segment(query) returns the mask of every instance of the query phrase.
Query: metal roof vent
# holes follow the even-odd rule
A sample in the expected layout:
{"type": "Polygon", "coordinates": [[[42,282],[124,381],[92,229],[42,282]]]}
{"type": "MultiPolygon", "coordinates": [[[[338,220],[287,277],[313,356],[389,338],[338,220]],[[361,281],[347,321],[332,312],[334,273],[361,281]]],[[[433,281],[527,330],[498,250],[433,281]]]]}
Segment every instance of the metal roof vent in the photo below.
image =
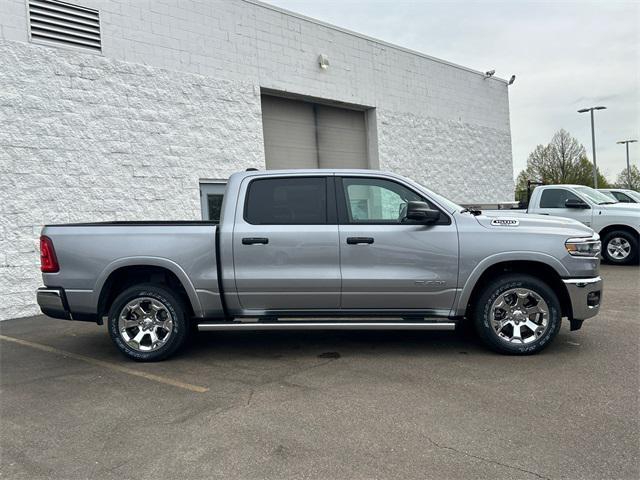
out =
{"type": "Polygon", "coordinates": [[[55,0],[28,0],[30,36],[32,40],[39,43],[52,44],[70,47],[77,47],[94,51],[101,52],[101,44],[99,11],[55,0]]]}

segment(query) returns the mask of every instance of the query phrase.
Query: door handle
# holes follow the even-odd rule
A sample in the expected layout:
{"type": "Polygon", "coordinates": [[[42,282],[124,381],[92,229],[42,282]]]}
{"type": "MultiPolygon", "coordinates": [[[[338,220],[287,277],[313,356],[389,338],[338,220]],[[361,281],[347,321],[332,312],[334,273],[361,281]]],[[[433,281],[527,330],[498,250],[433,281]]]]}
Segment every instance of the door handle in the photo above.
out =
{"type": "Polygon", "coordinates": [[[351,245],[360,244],[373,244],[374,242],[374,238],[370,237],[348,237],[347,240],[347,244],[351,245]]]}
{"type": "Polygon", "coordinates": [[[245,238],[242,238],[242,243],[243,245],[262,244],[268,244],[268,238],[262,237],[249,237],[245,238]]]}

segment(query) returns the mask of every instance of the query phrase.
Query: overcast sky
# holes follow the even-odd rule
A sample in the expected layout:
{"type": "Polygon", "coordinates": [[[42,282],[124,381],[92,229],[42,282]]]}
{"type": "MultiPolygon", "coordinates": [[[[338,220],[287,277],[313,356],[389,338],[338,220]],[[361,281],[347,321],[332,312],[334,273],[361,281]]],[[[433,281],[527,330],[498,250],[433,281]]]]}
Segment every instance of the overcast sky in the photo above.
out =
{"type": "MultiPolygon", "coordinates": [[[[326,0],[265,0],[272,4],[376,38],[482,71],[496,69],[496,75],[506,79],[516,73],[517,81],[509,88],[514,166],[516,174],[526,166],[527,156],[537,144],[548,143],[555,131],[564,127],[585,146],[591,159],[590,124],[588,114],[575,113],[580,108],[602,104],[609,109],[596,112],[596,143],[598,167],[612,180],[626,164],[624,147],[615,141],[638,137],[640,128],[640,2],[602,1],[595,2],[533,1],[492,1],[326,0]]],[[[639,165],[640,144],[631,144],[630,149],[631,164],[639,165]]]]}

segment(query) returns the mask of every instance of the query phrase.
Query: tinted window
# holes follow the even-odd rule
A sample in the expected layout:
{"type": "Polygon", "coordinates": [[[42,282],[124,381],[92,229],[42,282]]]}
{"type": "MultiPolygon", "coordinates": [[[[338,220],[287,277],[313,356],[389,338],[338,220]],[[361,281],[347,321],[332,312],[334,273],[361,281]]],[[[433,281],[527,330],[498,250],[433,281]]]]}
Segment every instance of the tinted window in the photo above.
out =
{"type": "Polygon", "coordinates": [[[599,192],[608,197],[612,200],[617,202],[618,201],[616,197],[612,192],[606,191],[601,191],[599,192]]]}
{"type": "Polygon", "coordinates": [[[632,201],[629,196],[621,192],[611,192],[614,196],[619,202],[630,203],[632,203],[632,201]]]}
{"type": "Polygon", "coordinates": [[[322,177],[315,177],[301,178],[286,178],[260,179],[252,181],[249,186],[245,208],[245,220],[252,224],[279,224],[284,225],[307,224],[327,224],[327,206],[326,179],[322,177]]]}
{"type": "Polygon", "coordinates": [[[346,203],[348,220],[351,223],[400,223],[405,218],[407,202],[412,201],[425,201],[422,197],[405,187],[397,183],[381,179],[361,178],[343,178],[343,186],[346,203]]]}
{"type": "Polygon", "coordinates": [[[565,204],[566,200],[571,199],[575,199],[580,200],[578,196],[567,190],[563,189],[545,189],[542,193],[540,204],[540,208],[566,208],[565,204]]]}
{"type": "Polygon", "coordinates": [[[207,194],[208,218],[208,220],[219,222],[220,219],[223,196],[222,194],[207,194]]]}

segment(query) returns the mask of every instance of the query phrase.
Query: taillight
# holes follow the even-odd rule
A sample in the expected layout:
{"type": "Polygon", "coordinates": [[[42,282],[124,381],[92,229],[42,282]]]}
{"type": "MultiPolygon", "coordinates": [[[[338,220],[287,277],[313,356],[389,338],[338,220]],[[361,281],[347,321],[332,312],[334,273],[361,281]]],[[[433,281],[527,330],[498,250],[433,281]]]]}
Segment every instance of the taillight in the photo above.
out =
{"type": "Polygon", "coordinates": [[[43,235],[40,238],[40,251],[41,267],[41,271],[47,273],[54,273],[59,271],[59,265],[56,256],[52,241],[49,237],[43,235]]]}

